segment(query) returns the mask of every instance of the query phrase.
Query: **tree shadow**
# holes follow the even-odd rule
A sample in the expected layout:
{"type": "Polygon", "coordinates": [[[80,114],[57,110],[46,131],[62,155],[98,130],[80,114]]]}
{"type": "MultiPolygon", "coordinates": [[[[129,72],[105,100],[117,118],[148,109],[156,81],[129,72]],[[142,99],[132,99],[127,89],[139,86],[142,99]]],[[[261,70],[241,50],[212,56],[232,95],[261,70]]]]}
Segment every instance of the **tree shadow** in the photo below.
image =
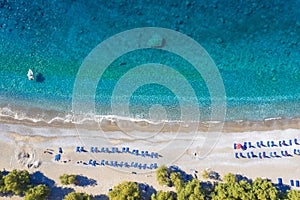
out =
{"type": "Polygon", "coordinates": [[[85,176],[80,175],[76,175],[76,179],[78,183],[75,185],[80,186],[84,186],[82,187],[87,186],[93,186],[97,185],[97,181],[93,179],[89,178],[85,176]]]}
{"type": "Polygon", "coordinates": [[[245,176],[238,174],[235,175],[236,177],[237,182],[241,182],[239,181],[243,180],[251,184],[252,184],[253,180],[245,176]]]}
{"type": "Polygon", "coordinates": [[[54,186],[56,187],[51,188],[51,192],[48,198],[48,199],[55,200],[62,200],[64,197],[65,196],[70,193],[75,191],[74,190],[73,188],[65,188],[54,186]]]}
{"type": "Polygon", "coordinates": [[[42,73],[38,73],[36,76],[36,82],[42,83],[43,81],[44,83],[45,78],[42,73]]]}
{"type": "Polygon", "coordinates": [[[97,200],[109,200],[109,197],[108,196],[104,194],[102,194],[94,196],[94,199],[97,200]]]}
{"type": "Polygon", "coordinates": [[[143,183],[138,183],[138,184],[142,198],[145,199],[151,199],[151,196],[152,194],[157,192],[153,187],[148,185],[149,184],[143,183]]]}
{"type": "Polygon", "coordinates": [[[63,199],[63,197],[69,193],[74,191],[74,189],[70,188],[66,188],[58,187],[55,185],[55,181],[49,178],[39,171],[37,171],[30,175],[30,178],[31,184],[35,186],[40,184],[44,184],[50,188],[51,190],[51,192],[48,198],[49,199],[59,200],[63,199]]]}
{"type": "Polygon", "coordinates": [[[193,180],[193,176],[190,174],[188,174],[177,166],[173,165],[174,166],[170,166],[169,168],[171,172],[177,172],[181,173],[182,177],[184,182],[192,181],[193,180]]]}
{"type": "Polygon", "coordinates": [[[30,182],[34,185],[44,184],[49,187],[51,188],[55,186],[55,181],[54,181],[51,179],[50,179],[44,175],[44,174],[39,171],[32,173],[31,175],[30,173],[30,182]]]}

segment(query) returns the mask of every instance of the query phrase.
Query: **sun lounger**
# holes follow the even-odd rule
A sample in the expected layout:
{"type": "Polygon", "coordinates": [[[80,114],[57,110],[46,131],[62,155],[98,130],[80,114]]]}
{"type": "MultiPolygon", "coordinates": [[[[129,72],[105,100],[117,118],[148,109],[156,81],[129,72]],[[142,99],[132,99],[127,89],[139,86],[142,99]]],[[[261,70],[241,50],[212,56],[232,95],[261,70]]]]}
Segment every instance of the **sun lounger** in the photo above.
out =
{"type": "Polygon", "coordinates": [[[153,166],[154,169],[157,169],[158,168],[158,164],[156,163],[154,163],[153,166]]]}
{"type": "Polygon", "coordinates": [[[105,160],[101,160],[100,166],[101,165],[103,165],[104,167],[105,163],[105,160]]]}
{"type": "Polygon", "coordinates": [[[267,141],[267,146],[270,147],[270,141],[267,141]]]}
{"type": "Polygon", "coordinates": [[[287,156],[286,155],[284,151],[281,151],[281,155],[283,156],[287,156]]]}
{"type": "Polygon", "coordinates": [[[274,141],[271,141],[271,147],[277,147],[279,145],[276,145],[274,141]]]}
{"type": "Polygon", "coordinates": [[[282,185],[282,178],[278,178],[278,185],[282,185]]]}
{"type": "Polygon", "coordinates": [[[90,147],[90,152],[93,153],[94,153],[94,147],[90,147]]]}
{"type": "Polygon", "coordinates": [[[292,146],[292,140],[290,138],[289,143],[289,145],[292,146]]]}
{"type": "Polygon", "coordinates": [[[294,141],[295,145],[300,145],[300,142],[299,144],[297,138],[295,138],[294,141]]]}
{"type": "Polygon", "coordinates": [[[80,152],[84,152],[84,150],[85,152],[84,147],[80,147],[80,152]]]}
{"type": "Polygon", "coordinates": [[[282,142],[283,147],[284,146],[289,146],[285,141],[284,139],[282,142]]]}
{"type": "Polygon", "coordinates": [[[55,155],[54,159],[55,161],[59,161],[61,159],[61,155],[60,154],[56,154],[58,155],[55,155]]]}
{"type": "Polygon", "coordinates": [[[280,156],[276,154],[278,153],[274,151],[273,154],[274,157],[279,158],[280,158],[280,156]]]}
{"type": "Polygon", "coordinates": [[[257,155],[254,154],[254,152],[251,152],[252,159],[253,158],[257,158],[257,155]]]}
{"type": "Polygon", "coordinates": [[[263,147],[268,147],[262,142],[264,141],[260,141],[260,145],[263,147]]]}
{"type": "Polygon", "coordinates": [[[137,156],[139,155],[139,151],[137,149],[135,152],[136,157],[137,156]]]}
{"type": "Polygon", "coordinates": [[[253,146],[251,142],[248,142],[249,149],[250,148],[255,148],[255,146],[253,146]]]}
{"type": "Polygon", "coordinates": [[[285,152],[284,152],[286,156],[287,156],[291,157],[292,155],[287,152],[289,151],[285,150],[285,152]]]}
{"type": "Polygon", "coordinates": [[[246,155],[245,157],[241,151],[240,153],[240,157],[245,158],[246,158],[246,155]]]}
{"type": "Polygon", "coordinates": [[[259,158],[262,159],[262,155],[260,151],[259,154],[259,158]]]}
{"type": "Polygon", "coordinates": [[[76,148],[76,152],[80,152],[80,147],[78,145],[76,148]]]}
{"type": "Polygon", "coordinates": [[[282,147],[282,143],[283,142],[279,141],[279,147],[282,147]]]}
{"type": "Polygon", "coordinates": [[[58,150],[61,155],[63,152],[62,148],[60,146],[58,150]]]}
{"type": "Polygon", "coordinates": [[[270,156],[272,159],[273,155],[273,152],[270,152],[270,156]]]}
{"type": "Polygon", "coordinates": [[[97,163],[96,160],[93,160],[92,162],[92,166],[96,166],[97,163]]]}
{"type": "Polygon", "coordinates": [[[261,146],[259,142],[256,143],[258,148],[261,148],[261,146]]]}
{"type": "Polygon", "coordinates": [[[249,158],[250,160],[251,157],[249,152],[247,152],[247,158],[249,158]]]}
{"type": "Polygon", "coordinates": [[[293,186],[294,186],[294,180],[290,180],[290,185],[293,186]]]}
{"type": "Polygon", "coordinates": [[[263,158],[271,158],[265,154],[267,153],[265,152],[263,152],[263,156],[262,154],[263,158]]]}
{"type": "Polygon", "coordinates": [[[147,169],[147,164],[144,164],[142,168],[145,169],[147,169]]]}
{"type": "Polygon", "coordinates": [[[126,152],[126,148],[124,147],[122,147],[122,153],[126,152]]]}
{"type": "Polygon", "coordinates": [[[100,151],[100,152],[104,153],[105,152],[105,148],[103,146],[100,151]]]}
{"type": "Polygon", "coordinates": [[[237,146],[235,142],[233,146],[234,150],[238,147],[237,146]]]}
{"type": "Polygon", "coordinates": [[[300,187],[299,180],[296,180],[295,182],[295,186],[298,187],[300,187]]]}
{"type": "Polygon", "coordinates": [[[126,152],[129,153],[129,147],[126,147],[126,152]]]}

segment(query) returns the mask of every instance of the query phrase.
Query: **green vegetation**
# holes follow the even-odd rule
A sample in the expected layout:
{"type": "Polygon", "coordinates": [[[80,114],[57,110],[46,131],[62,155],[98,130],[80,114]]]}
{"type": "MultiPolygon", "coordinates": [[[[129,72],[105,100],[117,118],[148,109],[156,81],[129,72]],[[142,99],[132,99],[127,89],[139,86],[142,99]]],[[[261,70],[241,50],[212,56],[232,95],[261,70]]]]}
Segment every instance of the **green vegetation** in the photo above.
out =
{"type": "Polygon", "coordinates": [[[287,192],[287,199],[290,200],[299,200],[300,198],[300,190],[290,190],[288,191],[287,192]]]}
{"type": "Polygon", "coordinates": [[[173,192],[167,191],[160,191],[162,190],[158,191],[156,194],[152,194],[151,199],[152,200],[175,200],[176,198],[175,199],[175,194],[173,192]]]}
{"type": "Polygon", "coordinates": [[[207,170],[203,170],[202,175],[203,180],[204,179],[208,179],[209,178],[209,174],[207,170]]]}
{"type": "Polygon", "coordinates": [[[177,191],[178,195],[178,200],[187,200],[185,199],[194,200],[204,200],[205,198],[205,194],[204,190],[202,190],[200,185],[200,181],[196,179],[192,179],[194,180],[187,182],[183,188],[179,191],[177,191]]]}
{"type": "Polygon", "coordinates": [[[162,166],[158,168],[157,167],[156,174],[156,178],[159,184],[162,185],[171,186],[170,177],[169,179],[170,171],[167,166],[163,166],[165,165],[162,166]]]}
{"type": "Polygon", "coordinates": [[[273,200],[278,199],[278,196],[279,192],[276,188],[270,181],[264,180],[260,178],[257,178],[252,184],[252,191],[256,199],[268,199],[273,200]]]}
{"type": "Polygon", "coordinates": [[[17,171],[19,170],[14,170],[4,177],[4,191],[7,192],[11,192],[17,195],[24,194],[25,191],[27,190],[30,183],[30,181],[29,172],[25,170],[17,171]]]}
{"type": "Polygon", "coordinates": [[[74,184],[76,180],[76,175],[62,174],[64,175],[62,175],[59,177],[61,184],[66,185],[74,184]]]}
{"type": "Polygon", "coordinates": [[[118,185],[113,187],[112,192],[111,190],[108,194],[110,200],[136,200],[141,199],[141,196],[139,188],[137,184],[133,182],[124,181],[118,185]]]}
{"type": "Polygon", "coordinates": [[[0,170],[0,191],[1,193],[5,192],[5,189],[4,178],[3,174],[0,170]]]}
{"type": "Polygon", "coordinates": [[[73,192],[72,192],[68,194],[64,197],[64,200],[92,200],[95,199],[91,196],[85,193],[73,192]]]}
{"type": "Polygon", "coordinates": [[[184,182],[182,176],[180,172],[171,172],[170,175],[170,179],[172,183],[173,186],[174,184],[176,191],[180,191],[183,187],[184,186],[184,182]]]}
{"type": "Polygon", "coordinates": [[[42,184],[37,186],[36,186],[32,188],[28,188],[30,189],[25,193],[25,200],[46,200],[50,193],[50,189],[46,186],[42,184]]]}

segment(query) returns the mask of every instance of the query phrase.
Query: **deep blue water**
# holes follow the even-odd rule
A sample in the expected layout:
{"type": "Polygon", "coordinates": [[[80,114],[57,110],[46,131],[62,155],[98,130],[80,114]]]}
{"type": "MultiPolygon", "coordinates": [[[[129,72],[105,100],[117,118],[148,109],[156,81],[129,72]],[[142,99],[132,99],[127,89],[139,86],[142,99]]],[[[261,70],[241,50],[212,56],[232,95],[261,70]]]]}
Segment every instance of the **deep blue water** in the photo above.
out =
{"type": "MultiPolygon", "coordinates": [[[[260,120],[272,117],[300,117],[300,1],[275,0],[270,2],[257,0],[249,1],[191,1],[111,1],[42,1],[0,1],[0,95],[1,113],[7,114],[7,106],[11,110],[18,108],[15,112],[24,112],[23,115],[37,115],[43,119],[43,110],[62,111],[72,113],[72,99],[74,83],[78,71],[83,61],[98,44],[117,33],[135,28],[146,27],[164,27],[187,35],[197,41],[208,53],[215,63],[221,74],[226,92],[227,120],[260,120]],[[25,75],[30,67],[36,75],[35,81],[29,81],[25,75]]],[[[115,86],[124,74],[138,65],[155,62],[170,66],[184,76],[195,92],[202,115],[200,119],[208,119],[211,104],[209,92],[202,77],[192,66],[179,56],[157,49],[146,49],[134,51],[120,57],[109,66],[99,82],[95,96],[96,114],[103,115],[111,114],[111,97],[115,86]]],[[[150,107],[158,103],[166,108],[166,119],[180,119],[180,106],[189,106],[190,95],[185,97],[186,105],[180,105],[175,93],[166,87],[150,83],[139,88],[132,95],[128,104],[130,108],[130,117],[147,118],[150,107]]],[[[145,70],[143,74],[136,74],[138,79],[149,74],[145,70]]],[[[162,77],[172,80],[176,77],[162,77]]],[[[177,81],[178,87],[184,86],[177,81]]]]}

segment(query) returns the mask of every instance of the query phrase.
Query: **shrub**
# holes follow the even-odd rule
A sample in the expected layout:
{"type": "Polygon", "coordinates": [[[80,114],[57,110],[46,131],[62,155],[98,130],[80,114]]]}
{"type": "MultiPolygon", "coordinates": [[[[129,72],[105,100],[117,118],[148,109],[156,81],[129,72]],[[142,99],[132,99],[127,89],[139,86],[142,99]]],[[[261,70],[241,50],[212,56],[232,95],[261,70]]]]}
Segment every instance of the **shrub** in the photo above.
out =
{"type": "Polygon", "coordinates": [[[61,184],[66,185],[74,184],[76,180],[76,175],[62,174],[64,175],[62,175],[59,177],[61,184]]]}
{"type": "Polygon", "coordinates": [[[169,172],[170,174],[168,167],[167,167],[163,165],[164,166],[159,167],[156,171],[156,178],[159,184],[161,185],[165,185],[170,186],[170,182],[171,184],[169,177],[169,172]]]}
{"type": "Polygon", "coordinates": [[[29,182],[30,184],[30,179],[29,172],[25,170],[17,171],[19,170],[14,170],[4,177],[4,188],[5,192],[12,192],[17,195],[23,194],[28,188],[29,182]]]}
{"type": "Polygon", "coordinates": [[[35,187],[29,189],[25,194],[25,200],[46,200],[50,193],[50,191],[49,187],[46,186],[42,184],[43,185],[39,185],[35,187]]]}
{"type": "Polygon", "coordinates": [[[110,200],[136,200],[141,199],[140,191],[138,186],[136,183],[132,182],[125,181],[114,187],[113,188],[108,194],[110,200]]]}

